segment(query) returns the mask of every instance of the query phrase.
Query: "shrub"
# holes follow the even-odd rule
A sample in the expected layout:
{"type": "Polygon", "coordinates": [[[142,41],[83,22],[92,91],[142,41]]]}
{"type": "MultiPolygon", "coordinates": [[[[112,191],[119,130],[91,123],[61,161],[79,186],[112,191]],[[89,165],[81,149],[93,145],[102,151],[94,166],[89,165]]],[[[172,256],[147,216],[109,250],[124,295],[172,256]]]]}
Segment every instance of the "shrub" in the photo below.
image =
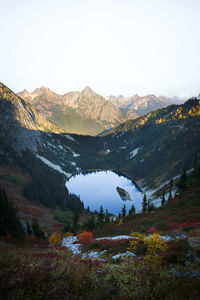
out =
{"type": "Polygon", "coordinates": [[[157,227],[155,226],[153,226],[149,228],[146,232],[148,234],[152,234],[158,231],[157,227]]]}
{"type": "Polygon", "coordinates": [[[190,249],[191,248],[188,241],[184,239],[179,239],[181,240],[176,240],[168,241],[167,244],[168,248],[166,252],[164,253],[163,254],[163,259],[166,263],[170,264],[171,263],[175,264],[176,263],[184,264],[186,259],[186,255],[190,249]]]}
{"type": "Polygon", "coordinates": [[[149,236],[136,232],[135,232],[131,234],[133,236],[133,240],[130,241],[130,244],[129,249],[134,251],[137,254],[145,254],[144,258],[142,259],[146,261],[145,262],[150,268],[153,271],[160,269],[162,261],[162,254],[166,251],[167,247],[167,242],[163,241],[159,234],[155,233],[149,236]]]}
{"type": "Polygon", "coordinates": [[[62,239],[63,237],[62,233],[55,233],[51,234],[48,238],[48,240],[49,244],[53,245],[57,244],[61,244],[62,243],[62,239]]]}
{"type": "Polygon", "coordinates": [[[82,232],[77,235],[77,239],[81,244],[86,245],[92,244],[93,240],[92,237],[92,233],[90,232],[84,231],[82,232]]]}

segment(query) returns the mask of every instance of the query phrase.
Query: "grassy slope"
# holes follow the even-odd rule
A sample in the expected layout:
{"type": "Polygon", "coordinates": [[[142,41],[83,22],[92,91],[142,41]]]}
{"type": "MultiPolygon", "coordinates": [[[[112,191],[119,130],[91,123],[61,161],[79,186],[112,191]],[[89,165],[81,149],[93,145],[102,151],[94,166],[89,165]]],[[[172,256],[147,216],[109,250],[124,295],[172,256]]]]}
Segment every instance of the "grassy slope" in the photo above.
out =
{"type": "MultiPolygon", "coordinates": [[[[177,196],[166,203],[165,205],[158,208],[151,212],[126,216],[124,219],[123,224],[119,225],[118,221],[103,226],[97,229],[95,233],[95,237],[108,236],[113,236],[121,234],[129,234],[136,231],[141,232],[145,232],[153,226],[157,227],[159,231],[167,233],[173,231],[175,227],[179,227],[178,223],[179,224],[186,223],[190,224],[194,222],[200,222],[200,188],[195,188],[188,191],[181,195],[177,196]]],[[[196,226],[185,226],[185,230],[193,229],[196,226]]]]}
{"type": "Polygon", "coordinates": [[[13,167],[6,165],[0,165],[0,186],[4,187],[8,196],[8,199],[13,202],[18,210],[18,215],[20,219],[26,222],[27,220],[31,221],[33,217],[37,217],[38,221],[42,228],[46,231],[51,231],[49,232],[61,230],[63,228],[63,224],[59,222],[54,219],[54,214],[53,210],[44,206],[28,200],[23,194],[23,187],[26,182],[31,180],[31,177],[21,169],[17,167],[13,167]]]}

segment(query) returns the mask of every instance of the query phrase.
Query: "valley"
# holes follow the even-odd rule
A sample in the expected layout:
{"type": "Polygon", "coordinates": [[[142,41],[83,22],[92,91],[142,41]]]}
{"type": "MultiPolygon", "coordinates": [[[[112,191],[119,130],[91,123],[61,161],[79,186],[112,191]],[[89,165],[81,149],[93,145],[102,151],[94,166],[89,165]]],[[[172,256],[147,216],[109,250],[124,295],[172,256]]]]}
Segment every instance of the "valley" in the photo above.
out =
{"type": "MultiPolygon", "coordinates": [[[[47,295],[54,299],[79,298],[86,299],[116,299],[172,299],[198,299],[199,292],[199,260],[200,190],[200,167],[199,163],[200,143],[200,101],[195,98],[187,100],[183,105],[172,105],[152,111],[133,120],[120,119],[119,125],[96,136],[73,134],[48,120],[30,102],[19,97],[3,84],[0,84],[0,217],[1,226],[0,247],[0,279],[2,299],[17,297],[21,299],[47,299],[47,295]]],[[[83,91],[93,96],[93,91],[83,91]]],[[[83,112],[88,110],[83,105],[83,112]]]]}
{"type": "MultiPolygon", "coordinates": [[[[1,147],[1,158],[3,163],[6,151],[8,156],[5,162],[15,160],[37,178],[30,185],[37,184],[39,178],[35,172],[35,168],[44,169],[63,178],[62,182],[74,174],[90,170],[112,170],[130,177],[142,191],[147,193],[149,200],[157,202],[164,189],[166,194],[169,192],[169,182],[171,178],[177,179],[183,169],[192,170],[195,156],[199,151],[200,129],[199,113],[200,109],[199,100],[193,99],[187,101],[181,105],[171,105],[165,108],[158,109],[134,120],[129,120],[99,136],[90,136],[70,134],[44,118],[42,114],[27,101],[16,95],[1,83],[1,130],[0,134],[3,140],[1,147]]],[[[38,94],[47,93],[50,100],[56,105],[61,99],[45,88],[35,90],[31,97],[28,92],[24,92],[28,100],[41,104],[38,94]]],[[[87,88],[80,94],[66,96],[67,101],[75,104],[78,97],[98,98],[102,101],[101,96],[96,95],[91,89],[87,88]]],[[[87,111],[86,107],[83,112],[87,111]]]]}

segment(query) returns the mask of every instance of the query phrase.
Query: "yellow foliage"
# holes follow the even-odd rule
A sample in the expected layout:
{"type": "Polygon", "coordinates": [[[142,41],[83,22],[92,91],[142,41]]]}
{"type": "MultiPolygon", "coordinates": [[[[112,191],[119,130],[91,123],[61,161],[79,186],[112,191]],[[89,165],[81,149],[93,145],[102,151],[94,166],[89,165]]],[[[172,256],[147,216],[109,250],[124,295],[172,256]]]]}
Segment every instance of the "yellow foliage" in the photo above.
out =
{"type": "Polygon", "coordinates": [[[119,221],[118,225],[122,225],[124,220],[122,219],[124,218],[120,218],[119,221]]]}
{"type": "Polygon", "coordinates": [[[62,239],[65,237],[71,236],[74,235],[70,232],[65,232],[67,233],[62,234],[64,233],[54,233],[49,236],[48,239],[49,244],[53,245],[60,244],[62,243],[62,239]]]}
{"type": "Polygon", "coordinates": [[[48,240],[49,244],[53,245],[57,244],[61,244],[63,236],[62,233],[55,233],[51,234],[48,238],[48,240]]]}
{"type": "Polygon", "coordinates": [[[160,124],[166,122],[166,119],[162,118],[164,119],[161,118],[157,120],[155,120],[156,125],[157,124],[160,124]]]}
{"type": "Polygon", "coordinates": [[[131,242],[130,240],[130,245],[129,249],[135,252],[140,244],[142,244],[147,247],[147,250],[145,255],[144,258],[145,263],[150,267],[152,271],[156,271],[157,270],[161,267],[162,259],[162,255],[167,249],[167,245],[166,241],[162,240],[162,239],[159,234],[155,233],[149,236],[136,232],[134,232],[130,235],[134,238],[131,242]]]}
{"type": "Polygon", "coordinates": [[[134,250],[132,251],[136,251],[137,248],[141,241],[142,242],[143,242],[145,237],[145,235],[138,232],[134,232],[130,235],[134,238],[131,242],[130,240],[130,245],[129,249],[134,250]]]}
{"type": "Polygon", "coordinates": [[[155,233],[153,233],[153,234],[144,238],[144,243],[147,247],[147,254],[149,255],[153,255],[153,256],[161,254],[167,249],[167,245],[165,241],[161,238],[159,234],[155,233]]]}

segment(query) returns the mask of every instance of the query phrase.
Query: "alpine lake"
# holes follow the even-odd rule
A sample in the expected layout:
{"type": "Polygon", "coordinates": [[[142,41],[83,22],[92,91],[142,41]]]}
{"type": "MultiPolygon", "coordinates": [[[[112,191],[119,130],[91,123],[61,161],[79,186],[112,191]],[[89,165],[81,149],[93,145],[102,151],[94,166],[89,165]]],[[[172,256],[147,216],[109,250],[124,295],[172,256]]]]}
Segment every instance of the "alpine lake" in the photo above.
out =
{"type": "Polygon", "coordinates": [[[142,199],[143,196],[140,190],[132,180],[123,175],[119,175],[119,174],[112,171],[106,171],[102,170],[102,171],[83,172],[75,174],[68,179],[66,183],[66,186],[70,193],[79,196],[81,201],[83,201],[85,209],[89,206],[91,211],[99,211],[101,204],[105,213],[106,209],[110,214],[118,215],[121,211],[125,203],[126,209],[127,214],[129,210],[133,204],[137,213],[140,209],[141,211],[142,199]]]}

